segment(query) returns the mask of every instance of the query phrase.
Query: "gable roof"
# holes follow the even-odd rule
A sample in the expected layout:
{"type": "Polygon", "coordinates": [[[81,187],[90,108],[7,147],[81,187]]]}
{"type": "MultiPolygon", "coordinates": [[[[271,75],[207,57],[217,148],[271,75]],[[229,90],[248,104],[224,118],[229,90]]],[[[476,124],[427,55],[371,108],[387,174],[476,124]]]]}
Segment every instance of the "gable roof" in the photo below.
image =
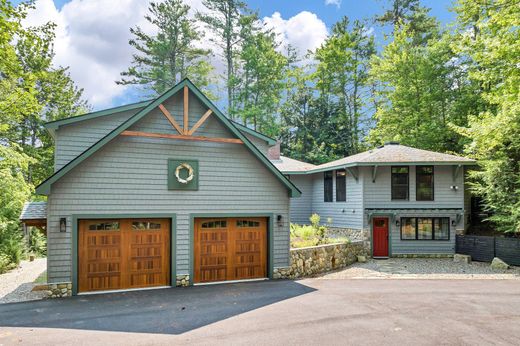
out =
{"type": "Polygon", "coordinates": [[[25,202],[19,218],[21,220],[39,220],[47,218],[47,202],[25,202]]]}
{"type": "MultiPolygon", "coordinates": [[[[45,127],[54,139],[55,135],[55,131],[61,126],[78,123],[82,121],[94,119],[100,117],[112,115],[131,110],[139,111],[155,100],[146,100],[139,102],[106,109],[88,113],[71,117],[48,122],[43,125],[45,127]]],[[[237,122],[230,120],[239,130],[266,142],[269,146],[276,145],[276,140],[237,122]]]]}
{"type": "Polygon", "coordinates": [[[305,172],[312,169],[316,167],[315,165],[283,156],[280,156],[280,159],[276,160],[271,160],[272,163],[282,172],[286,174],[305,172]]]}
{"type": "Polygon", "coordinates": [[[120,106],[102,110],[97,111],[75,116],[57,120],[48,122],[44,124],[45,128],[48,130],[52,137],[54,137],[55,131],[57,129],[61,126],[72,124],[83,121],[97,118],[102,116],[111,115],[131,110],[136,110],[136,112],[149,104],[152,100],[147,100],[139,102],[120,106]]]}
{"type": "Polygon", "coordinates": [[[286,177],[260,152],[258,148],[247,139],[228,118],[223,115],[217,107],[188,79],[185,79],[149,103],[143,108],[101,139],[72,160],[39,185],[36,189],[36,194],[49,194],[51,185],[65,175],[71,170],[96,152],[110,142],[120,134],[141,119],[167,99],[178,92],[186,86],[192,92],[196,95],[203,104],[213,111],[214,114],[228,130],[243,142],[247,149],[258,159],[265,165],[267,169],[273,173],[277,179],[288,188],[291,197],[297,197],[302,194],[295,185],[286,177]]]}
{"type": "Polygon", "coordinates": [[[271,146],[276,144],[276,140],[250,128],[246,126],[232,120],[230,121],[241,131],[267,142],[268,145],[271,146]]]}
{"type": "MultiPolygon", "coordinates": [[[[448,165],[474,165],[477,161],[464,157],[419,149],[402,145],[391,142],[382,146],[360,153],[309,168],[305,170],[294,172],[291,174],[308,174],[349,167],[362,166],[375,166],[412,164],[416,165],[423,164],[448,165]]],[[[281,169],[284,173],[288,174],[290,172],[281,169]]]]}

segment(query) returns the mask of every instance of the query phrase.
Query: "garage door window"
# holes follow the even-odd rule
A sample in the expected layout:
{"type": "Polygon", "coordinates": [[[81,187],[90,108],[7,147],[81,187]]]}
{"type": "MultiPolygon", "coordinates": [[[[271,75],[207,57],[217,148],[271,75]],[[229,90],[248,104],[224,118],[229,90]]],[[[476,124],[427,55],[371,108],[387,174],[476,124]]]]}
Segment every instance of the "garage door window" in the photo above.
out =
{"type": "Polygon", "coordinates": [[[237,227],[258,227],[260,226],[260,222],[256,221],[246,220],[237,220],[237,227]]]}
{"type": "Polygon", "coordinates": [[[219,220],[215,221],[211,221],[202,223],[202,228],[226,228],[227,226],[227,221],[223,220],[219,220]]]}
{"type": "Polygon", "coordinates": [[[135,230],[148,230],[161,229],[161,225],[160,223],[152,222],[133,222],[132,225],[132,229],[135,230]]]}
{"type": "Polygon", "coordinates": [[[94,230],[118,230],[120,229],[120,225],[119,222],[102,222],[98,223],[94,223],[89,225],[89,230],[93,231],[94,230]]]}

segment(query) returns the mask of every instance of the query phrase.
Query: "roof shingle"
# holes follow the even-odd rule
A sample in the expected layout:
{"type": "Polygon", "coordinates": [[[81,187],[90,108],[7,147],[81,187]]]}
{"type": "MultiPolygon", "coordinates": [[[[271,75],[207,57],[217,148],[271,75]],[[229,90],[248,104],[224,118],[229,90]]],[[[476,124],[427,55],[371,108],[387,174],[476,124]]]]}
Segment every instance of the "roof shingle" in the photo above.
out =
{"type": "Polygon", "coordinates": [[[26,202],[23,207],[21,214],[19,218],[21,220],[28,220],[47,219],[47,202],[26,202]]]}
{"type": "Polygon", "coordinates": [[[271,161],[277,169],[284,173],[289,172],[304,172],[316,167],[315,165],[301,161],[282,156],[281,155],[279,160],[271,160],[271,161]]]}
{"type": "Polygon", "coordinates": [[[275,166],[283,172],[295,171],[300,172],[311,173],[325,170],[329,168],[333,169],[337,167],[367,166],[379,164],[420,163],[443,164],[475,164],[477,161],[464,157],[419,149],[397,144],[386,144],[386,145],[340,159],[316,166],[299,161],[298,162],[300,170],[290,169],[286,169],[284,165],[278,167],[275,162],[275,166]]]}

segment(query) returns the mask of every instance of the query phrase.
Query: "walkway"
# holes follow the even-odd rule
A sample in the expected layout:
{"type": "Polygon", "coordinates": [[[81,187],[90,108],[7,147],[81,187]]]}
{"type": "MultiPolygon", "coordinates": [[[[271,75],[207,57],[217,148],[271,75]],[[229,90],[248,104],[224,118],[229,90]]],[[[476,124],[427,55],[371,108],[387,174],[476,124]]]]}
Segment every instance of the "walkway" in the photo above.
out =
{"type": "Polygon", "coordinates": [[[0,275],[0,303],[8,303],[39,299],[45,296],[45,292],[32,292],[31,290],[36,285],[32,282],[37,279],[46,269],[47,258],[40,258],[33,261],[22,261],[19,267],[0,275]]]}

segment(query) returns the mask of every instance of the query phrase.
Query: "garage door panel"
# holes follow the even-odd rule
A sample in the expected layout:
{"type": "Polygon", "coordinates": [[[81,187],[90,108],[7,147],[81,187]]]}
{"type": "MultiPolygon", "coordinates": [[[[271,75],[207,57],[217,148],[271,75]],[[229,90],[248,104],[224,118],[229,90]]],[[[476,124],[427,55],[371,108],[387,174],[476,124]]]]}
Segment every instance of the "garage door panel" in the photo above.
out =
{"type": "Polygon", "coordinates": [[[267,231],[265,218],[248,218],[244,219],[224,218],[222,219],[196,219],[195,224],[195,241],[194,282],[208,282],[257,278],[262,278],[266,276],[267,231]]]}
{"type": "Polygon", "coordinates": [[[166,219],[123,219],[111,221],[80,220],[79,253],[79,292],[103,290],[148,287],[169,285],[170,279],[170,221],[166,219]]]}

